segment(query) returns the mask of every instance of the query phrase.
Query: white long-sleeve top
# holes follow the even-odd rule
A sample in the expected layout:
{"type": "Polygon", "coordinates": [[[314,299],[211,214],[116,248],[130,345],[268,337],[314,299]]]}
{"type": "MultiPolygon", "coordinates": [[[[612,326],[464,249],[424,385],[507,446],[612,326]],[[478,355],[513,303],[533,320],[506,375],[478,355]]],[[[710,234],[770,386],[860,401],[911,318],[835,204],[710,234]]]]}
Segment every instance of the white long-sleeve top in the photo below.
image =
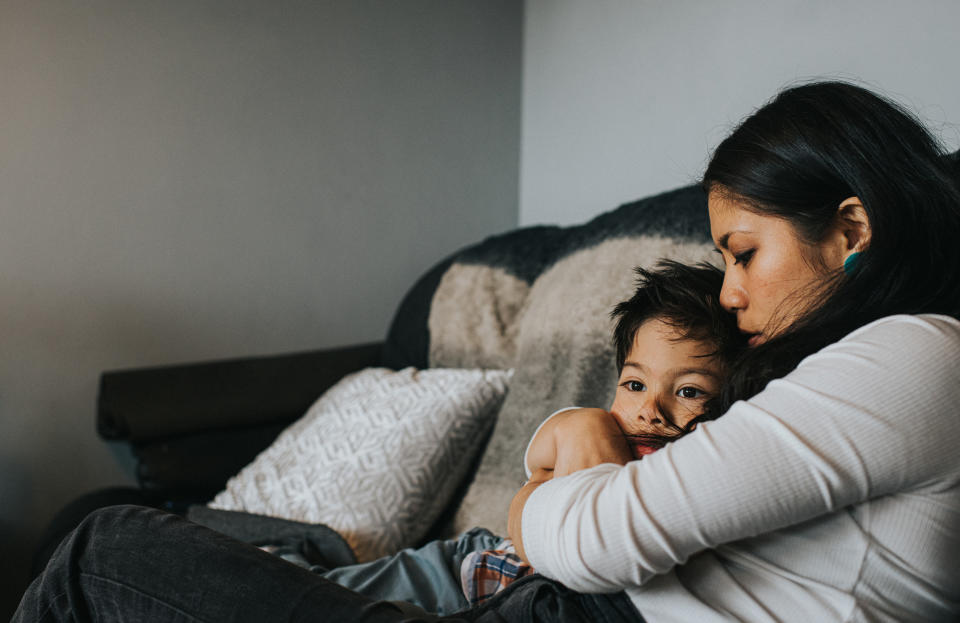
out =
{"type": "Polygon", "coordinates": [[[623,466],[605,464],[542,484],[528,499],[521,519],[525,552],[537,571],[582,592],[612,592],[624,589],[649,623],[734,620],[749,621],[955,621],[960,619],[960,322],[942,315],[899,316],[877,320],[803,360],[795,370],[749,400],[737,402],[720,420],[701,424],[695,432],[642,459],[623,466]]]}

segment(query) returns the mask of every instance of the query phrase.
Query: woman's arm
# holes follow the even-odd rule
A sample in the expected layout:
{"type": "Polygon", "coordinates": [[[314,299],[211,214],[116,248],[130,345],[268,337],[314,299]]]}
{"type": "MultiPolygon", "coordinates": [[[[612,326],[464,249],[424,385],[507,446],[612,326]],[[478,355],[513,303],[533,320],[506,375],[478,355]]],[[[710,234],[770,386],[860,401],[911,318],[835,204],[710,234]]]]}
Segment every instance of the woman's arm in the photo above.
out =
{"type": "Polygon", "coordinates": [[[787,377],[773,382],[752,400],[736,403],[722,419],[700,425],[698,430],[649,457],[624,466],[602,465],[533,487],[516,504],[523,508],[515,541],[538,571],[580,591],[610,591],[641,584],[683,562],[696,553],[721,544],[783,528],[879,496],[915,489],[959,471],[954,450],[960,442],[960,417],[956,416],[960,389],[960,323],[941,317],[898,316],[873,323],[805,360],[787,377]]]}
{"type": "Polygon", "coordinates": [[[521,521],[523,508],[527,499],[535,489],[552,478],[552,470],[538,470],[524,485],[514,497],[509,507],[508,526],[508,535],[513,542],[517,555],[528,563],[523,547],[521,521]]]}

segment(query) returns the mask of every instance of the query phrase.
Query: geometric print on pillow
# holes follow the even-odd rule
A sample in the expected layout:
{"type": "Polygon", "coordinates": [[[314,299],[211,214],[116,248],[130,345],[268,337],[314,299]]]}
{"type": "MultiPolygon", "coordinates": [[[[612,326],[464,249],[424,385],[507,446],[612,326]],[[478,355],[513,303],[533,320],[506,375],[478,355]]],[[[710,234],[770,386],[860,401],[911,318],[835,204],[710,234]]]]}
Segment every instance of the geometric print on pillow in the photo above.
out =
{"type": "Polygon", "coordinates": [[[225,488],[207,505],[213,508],[239,511],[328,525],[344,536],[361,562],[388,555],[418,542],[445,508],[493,424],[505,396],[512,371],[467,369],[403,369],[369,368],[344,377],[313,404],[304,416],[283,431],[274,442],[227,483],[225,488]]]}

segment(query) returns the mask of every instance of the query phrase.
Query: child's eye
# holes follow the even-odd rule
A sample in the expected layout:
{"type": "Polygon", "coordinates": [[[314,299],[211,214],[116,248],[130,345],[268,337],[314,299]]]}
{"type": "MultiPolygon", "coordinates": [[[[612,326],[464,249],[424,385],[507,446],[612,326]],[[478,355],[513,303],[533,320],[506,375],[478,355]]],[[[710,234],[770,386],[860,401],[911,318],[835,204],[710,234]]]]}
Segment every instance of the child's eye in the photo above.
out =
{"type": "Polygon", "coordinates": [[[751,249],[735,255],[734,256],[735,264],[741,264],[745,266],[749,263],[755,253],[755,249],[751,249]]]}
{"type": "Polygon", "coordinates": [[[677,392],[677,396],[688,399],[695,399],[704,397],[707,393],[695,387],[687,386],[685,387],[681,387],[677,392]]]}
{"type": "Polygon", "coordinates": [[[646,387],[643,383],[635,380],[628,380],[622,384],[628,391],[635,392],[640,392],[645,391],[646,387]]]}

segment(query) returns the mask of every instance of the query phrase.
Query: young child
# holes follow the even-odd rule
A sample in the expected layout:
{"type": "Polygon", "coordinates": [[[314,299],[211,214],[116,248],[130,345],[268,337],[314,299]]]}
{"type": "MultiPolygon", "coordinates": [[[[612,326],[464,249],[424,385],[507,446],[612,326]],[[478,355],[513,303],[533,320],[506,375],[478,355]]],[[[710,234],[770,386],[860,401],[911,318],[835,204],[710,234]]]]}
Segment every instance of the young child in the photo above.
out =
{"type": "MultiPolygon", "coordinates": [[[[614,399],[609,411],[626,437],[634,457],[639,460],[693,430],[698,422],[719,415],[711,411],[711,401],[718,397],[729,364],[745,343],[737,328],[735,317],[720,306],[719,297],[723,276],[721,271],[709,265],[690,266],[664,261],[653,271],[638,269],[638,288],[632,298],[617,305],[612,314],[617,323],[614,333],[619,377],[614,399]]],[[[531,566],[517,556],[508,538],[494,549],[467,554],[461,565],[461,584],[466,598],[472,605],[485,601],[517,579],[534,572],[531,566]]],[[[524,457],[526,477],[549,478],[556,462],[555,423],[573,408],[556,411],[535,432],[524,457]]],[[[601,409],[597,416],[608,416],[601,409]]]]}

